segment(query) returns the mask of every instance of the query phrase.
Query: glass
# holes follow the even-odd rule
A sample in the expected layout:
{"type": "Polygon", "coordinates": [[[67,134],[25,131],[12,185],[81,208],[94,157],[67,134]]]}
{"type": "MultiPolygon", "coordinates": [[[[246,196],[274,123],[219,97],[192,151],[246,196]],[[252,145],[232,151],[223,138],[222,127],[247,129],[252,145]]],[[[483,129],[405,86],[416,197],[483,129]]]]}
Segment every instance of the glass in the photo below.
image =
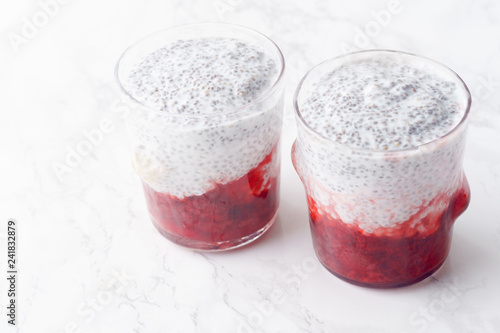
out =
{"type": "MultiPolygon", "coordinates": [[[[153,224],[163,236],[177,244],[198,250],[223,250],[242,246],[254,240],[268,230],[277,218],[279,202],[280,153],[280,137],[282,124],[284,59],[281,52],[274,42],[258,32],[236,25],[212,23],[203,23],[180,26],[158,32],[139,41],[127,49],[118,62],[116,69],[116,79],[121,89],[132,101],[134,111],[127,117],[132,147],[132,165],[142,181],[147,205],[153,224]],[[241,107],[223,109],[209,114],[186,115],[163,111],[142,101],[141,96],[127,87],[126,81],[134,66],[146,56],[173,42],[196,39],[231,38],[254,45],[274,61],[277,70],[274,81],[259,95],[241,107]]],[[[232,70],[235,68],[223,68],[220,70],[232,70]]]]}
{"type": "Polygon", "coordinates": [[[353,53],[325,61],[309,71],[299,84],[294,99],[297,128],[297,138],[292,148],[292,162],[305,188],[308,202],[310,225],[315,252],[321,263],[334,275],[353,284],[370,287],[387,288],[409,285],[425,279],[442,265],[449,252],[454,221],[465,211],[470,200],[469,186],[463,171],[462,164],[471,98],[465,83],[450,69],[429,59],[397,51],[372,50],[353,53]],[[342,66],[346,66],[367,59],[389,59],[410,64],[415,68],[435,73],[454,83],[459,93],[457,103],[463,107],[463,115],[458,124],[445,135],[431,142],[405,149],[387,150],[353,148],[323,136],[305,121],[302,112],[306,98],[320,77],[342,66]]]}

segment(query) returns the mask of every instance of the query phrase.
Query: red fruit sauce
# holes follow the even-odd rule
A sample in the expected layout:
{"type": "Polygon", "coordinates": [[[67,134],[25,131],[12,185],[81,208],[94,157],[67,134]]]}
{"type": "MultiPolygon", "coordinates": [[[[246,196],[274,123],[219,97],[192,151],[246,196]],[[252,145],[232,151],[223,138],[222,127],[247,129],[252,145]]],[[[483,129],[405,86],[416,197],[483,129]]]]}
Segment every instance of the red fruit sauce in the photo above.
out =
{"type": "Polygon", "coordinates": [[[324,266],[332,273],[340,278],[357,285],[382,288],[397,287],[411,284],[422,280],[437,270],[445,260],[450,249],[453,223],[460,214],[464,212],[470,202],[470,190],[466,177],[462,176],[461,184],[452,196],[439,195],[427,206],[422,208],[407,221],[393,228],[380,228],[371,233],[365,231],[353,224],[347,224],[333,218],[328,214],[318,214],[316,202],[308,195],[311,231],[316,254],[324,266]],[[422,212],[430,207],[447,207],[422,216],[422,212]]]}
{"type": "Polygon", "coordinates": [[[278,144],[273,149],[258,165],[242,177],[225,184],[216,184],[213,188],[202,195],[186,197],[181,199],[166,193],[157,192],[143,182],[146,200],[149,211],[155,225],[164,236],[176,243],[194,248],[209,250],[220,250],[242,245],[254,239],[269,227],[277,212],[279,204],[279,171],[278,144]]]}

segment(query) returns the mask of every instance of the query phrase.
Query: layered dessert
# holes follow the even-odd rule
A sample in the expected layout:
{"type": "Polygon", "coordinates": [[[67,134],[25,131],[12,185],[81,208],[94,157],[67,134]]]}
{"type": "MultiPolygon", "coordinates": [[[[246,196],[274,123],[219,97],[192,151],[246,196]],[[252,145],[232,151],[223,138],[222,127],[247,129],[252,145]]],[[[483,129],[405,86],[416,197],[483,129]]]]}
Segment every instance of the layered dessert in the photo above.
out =
{"type": "Polygon", "coordinates": [[[176,243],[198,249],[217,250],[235,247],[253,239],[267,229],[276,217],[279,197],[279,143],[282,115],[282,97],[268,97],[281,73],[281,65],[259,44],[232,38],[209,37],[173,41],[141,58],[131,70],[125,84],[125,89],[145,107],[132,115],[130,130],[134,146],[133,167],[142,179],[148,208],[154,223],[161,233],[176,243]]]}
{"type": "Polygon", "coordinates": [[[314,247],[321,262],[334,274],[352,283],[375,287],[394,287],[414,283],[433,273],[443,263],[449,251],[453,221],[466,209],[470,199],[470,190],[462,169],[462,160],[466,130],[465,120],[470,104],[469,94],[461,80],[451,70],[432,62],[415,56],[394,52],[374,51],[355,54],[348,58],[330,62],[316,68],[304,80],[296,97],[298,121],[298,137],[293,149],[294,165],[306,188],[314,247]]]}

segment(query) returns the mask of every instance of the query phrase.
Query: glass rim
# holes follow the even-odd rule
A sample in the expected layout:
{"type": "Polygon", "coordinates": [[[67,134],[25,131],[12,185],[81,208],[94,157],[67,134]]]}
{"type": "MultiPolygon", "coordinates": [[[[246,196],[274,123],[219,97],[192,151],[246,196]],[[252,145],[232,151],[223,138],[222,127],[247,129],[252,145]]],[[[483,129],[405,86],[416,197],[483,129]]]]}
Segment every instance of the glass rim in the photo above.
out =
{"type": "MultiPolygon", "coordinates": [[[[221,22],[197,22],[177,25],[154,32],[142,37],[134,42],[125,49],[120,56],[114,68],[114,78],[122,93],[129,97],[133,102],[138,104],[143,109],[167,117],[187,119],[191,118],[196,119],[200,119],[221,116],[233,116],[244,112],[253,106],[258,104],[265,100],[274,94],[283,81],[285,68],[285,60],[282,52],[278,45],[271,39],[262,33],[248,27],[236,24],[221,22]],[[220,111],[220,112],[205,114],[189,114],[191,115],[176,114],[161,110],[145,103],[138,99],[125,88],[120,77],[120,72],[122,61],[132,49],[151,38],[159,35],[177,30],[189,28],[194,28],[211,27],[209,26],[222,27],[226,27],[231,29],[249,33],[268,42],[275,50],[278,61],[279,72],[277,76],[273,81],[273,84],[255,99],[245,105],[235,108],[230,112],[220,111]]],[[[163,45],[158,45],[159,49],[163,45]]]]}
{"type": "Polygon", "coordinates": [[[396,155],[414,152],[423,148],[432,146],[450,136],[466,124],[472,103],[471,94],[467,86],[461,77],[454,71],[445,65],[439,62],[429,58],[411,53],[402,51],[386,49],[371,49],[358,51],[348,53],[325,60],[311,68],[303,77],[300,81],[295,91],[293,99],[293,105],[296,116],[305,127],[315,135],[340,149],[360,154],[381,155],[396,155]],[[399,54],[407,57],[425,61],[443,69],[460,83],[465,94],[467,101],[466,107],[460,120],[457,124],[448,130],[445,134],[430,141],[422,144],[406,148],[389,150],[365,148],[352,147],[346,144],[337,142],[320,133],[311,126],[302,116],[298,103],[299,94],[303,85],[313,71],[329,63],[360,54],[368,54],[371,53],[399,54]]]}

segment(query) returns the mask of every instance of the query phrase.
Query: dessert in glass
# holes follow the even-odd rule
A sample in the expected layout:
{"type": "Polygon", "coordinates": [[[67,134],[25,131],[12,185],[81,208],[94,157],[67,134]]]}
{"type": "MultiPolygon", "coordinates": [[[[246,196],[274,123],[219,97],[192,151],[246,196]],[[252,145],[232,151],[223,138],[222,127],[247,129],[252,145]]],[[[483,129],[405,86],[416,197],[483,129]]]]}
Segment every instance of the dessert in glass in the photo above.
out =
{"type": "Polygon", "coordinates": [[[470,190],[462,165],[471,99],[468,89],[459,76],[447,67],[428,59],[403,52],[384,50],[372,50],[353,53],[325,61],[308,72],[297,88],[294,101],[298,134],[292,150],[292,162],[305,187],[308,204],[310,225],[315,252],[321,263],[334,275],[353,284],[377,288],[389,288],[413,284],[426,278],[442,265],[449,252],[454,222],[466,209],[470,200],[470,190]]]}
{"type": "Polygon", "coordinates": [[[205,23],[179,26],[156,33],[141,40],[127,49],[119,60],[116,70],[117,81],[123,92],[130,97],[134,107],[128,119],[132,148],[132,165],[142,181],[147,205],[153,224],[168,239],[180,245],[201,250],[223,250],[245,245],[261,235],[276,221],[279,203],[280,137],[282,124],[284,59],[278,47],[270,39],[250,29],[230,24],[205,23]]]}

